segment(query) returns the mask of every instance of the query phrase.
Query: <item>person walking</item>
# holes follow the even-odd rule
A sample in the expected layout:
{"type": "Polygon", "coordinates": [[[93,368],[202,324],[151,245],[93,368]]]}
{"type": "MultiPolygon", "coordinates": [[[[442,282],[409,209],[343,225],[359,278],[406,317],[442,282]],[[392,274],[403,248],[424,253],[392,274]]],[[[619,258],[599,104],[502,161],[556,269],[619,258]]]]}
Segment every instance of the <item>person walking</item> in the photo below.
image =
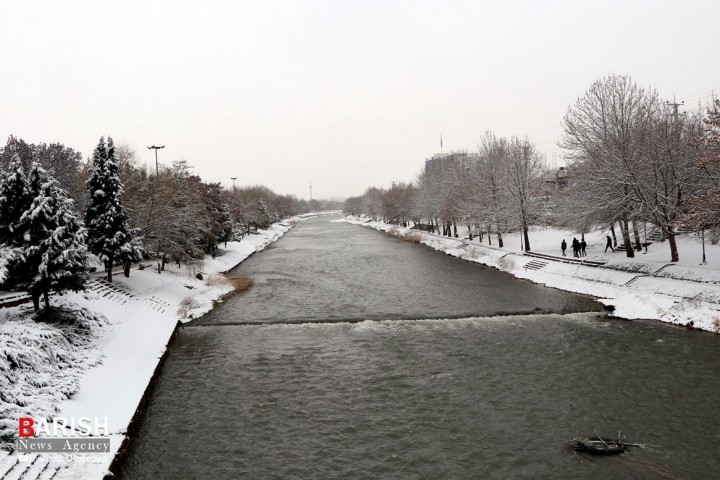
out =
{"type": "Polygon", "coordinates": [[[606,247],[604,253],[606,253],[608,248],[610,248],[614,254],[615,251],[612,245],[612,239],[609,235],[606,237],[607,239],[606,247]]]}
{"type": "Polygon", "coordinates": [[[578,240],[574,237],[572,242],[572,246],[573,252],[574,257],[579,257],[579,244],[578,240]]]}
{"type": "Polygon", "coordinates": [[[562,256],[566,256],[566,252],[567,244],[565,240],[566,239],[563,239],[561,244],[562,256]]]}
{"type": "Polygon", "coordinates": [[[580,243],[581,252],[581,256],[587,256],[586,251],[586,241],[583,239],[580,243]]]}

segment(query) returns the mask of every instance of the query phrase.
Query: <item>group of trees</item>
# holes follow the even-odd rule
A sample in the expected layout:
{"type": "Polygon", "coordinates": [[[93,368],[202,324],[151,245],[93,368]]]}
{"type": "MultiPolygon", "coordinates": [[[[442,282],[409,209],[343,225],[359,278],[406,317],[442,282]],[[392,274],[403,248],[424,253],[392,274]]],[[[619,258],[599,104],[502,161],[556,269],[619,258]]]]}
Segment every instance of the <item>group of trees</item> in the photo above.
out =
{"type": "MultiPolygon", "coordinates": [[[[629,222],[648,222],[656,226],[669,241],[671,261],[679,260],[674,233],[679,226],[689,225],[688,215],[698,212],[701,205],[693,199],[716,183],[719,175],[701,160],[707,153],[708,144],[703,139],[711,124],[704,124],[701,112],[680,115],[676,104],[662,101],[654,89],[640,87],[627,76],[614,76],[594,82],[585,95],[570,108],[563,121],[564,129],[563,147],[567,150],[573,175],[578,180],[568,191],[577,202],[581,224],[619,224],[627,252],[632,255],[633,246],[630,236],[629,222]]],[[[692,228],[701,229],[713,228],[712,221],[695,223],[692,228]]]]}
{"type": "Polygon", "coordinates": [[[524,250],[532,249],[528,232],[531,225],[549,225],[574,229],[582,234],[594,228],[609,228],[615,236],[615,225],[619,226],[628,257],[641,247],[638,225],[653,224],[669,241],[671,261],[679,260],[674,232],[679,228],[695,231],[708,230],[716,241],[720,234],[720,101],[707,112],[680,114],[676,104],[662,101],[655,90],[640,87],[627,76],[610,76],[595,82],[569,109],[563,120],[564,133],[561,145],[567,152],[568,166],[557,172],[547,169],[542,156],[528,139],[499,137],[487,132],[479,143],[477,151],[437,155],[428,160],[413,184],[395,183],[388,189],[369,188],[364,194],[345,201],[345,212],[353,214],[364,214],[398,224],[413,222],[415,226],[447,235],[457,235],[457,224],[465,223],[471,231],[503,246],[503,233],[521,231],[524,250]]]}
{"type": "Polygon", "coordinates": [[[370,188],[362,196],[349,198],[345,203],[345,212],[353,214],[364,214],[393,223],[407,225],[411,220],[416,227],[450,236],[457,235],[457,224],[466,224],[475,234],[488,236],[488,242],[493,243],[492,235],[496,236],[499,246],[503,246],[503,232],[522,231],[525,249],[530,249],[529,227],[537,222],[547,209],[547,193],[542,182],[543,166],[540,154],[528,140],[517,137],[499,138],[491,133],[485,133],[477,152],[437,155],[427,161],[414,184],[394,183],[389,190],[370,188]]]}
{"type": "Polygon", "coordinates": [[[42,297],[49,308],[49,293],[83,289],[90,266],[88,255],[93,253],[103,263],[108,281],[112,281],[112,268],[120,264],[128,277],[132,263],[145,259],[157,259],[160,272],[168,261],[191,263],[214,251],[223,242],[241,238],[286,217],[324,208],[339,207],[331,202],[305,201],[286,195],[279,195],[263,186],[225,189],[218,183],[207,183],[191,172],[191,167],[183,160],[161,167],[154,176],[138,165],[134,151],[126,145],[115,146],[111,138],[101,138],[90,160],[83,162],[81,154],[61,144],[29,144],[13,136],[0,151],[0,289],[26,290],[31,296],[37,311],[42,297]]]}

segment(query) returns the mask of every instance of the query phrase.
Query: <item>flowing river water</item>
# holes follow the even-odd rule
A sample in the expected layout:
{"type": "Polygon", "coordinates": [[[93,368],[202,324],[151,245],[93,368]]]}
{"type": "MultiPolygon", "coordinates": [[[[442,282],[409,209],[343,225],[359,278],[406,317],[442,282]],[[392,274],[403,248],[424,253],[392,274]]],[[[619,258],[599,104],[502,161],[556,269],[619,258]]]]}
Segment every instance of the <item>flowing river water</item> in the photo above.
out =
{"type": "Polygon", "coordinates": [[[590,298],[543,287],[372,230],[320,218],[304,221],[268,249],[250,258],[231,273],[250,277],[256,283],[249,291],[231,296],[211,313],[181,329],[163,367],[151,399],[118,475],[124,479],[485,479],[543,478],[552,479],[686,479],[717,478],[720,473],[720,338],[658,324],[607,319],[602,307],[590,298]],[[644,445],[618,457],[591,457],[568,450],[569,439],[593,432],[615,437],[620,429],[627,441],[644,445]]]}

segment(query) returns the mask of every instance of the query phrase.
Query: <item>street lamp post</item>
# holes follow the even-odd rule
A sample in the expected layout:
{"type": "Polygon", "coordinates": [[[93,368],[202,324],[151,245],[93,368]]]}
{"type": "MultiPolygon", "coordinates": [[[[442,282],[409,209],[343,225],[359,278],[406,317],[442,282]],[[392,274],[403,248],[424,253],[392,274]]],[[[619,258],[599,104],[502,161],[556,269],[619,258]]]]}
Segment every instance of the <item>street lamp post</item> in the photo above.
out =
{"type": "Polygon", "coordinates": [[[156,178],[159,178],[158,159],[157,154],[157,150],[160,149],[165,148],[165,146],[153,146],[155,145],[147,147],[149,149],[153,149],[155,150],[156,166],[156,178]]]}
{"type": "Polygon", "coordinates": [[[237,177],[231,177],[231,179],[233,182],[233,192],[234,194],[236,190],[235,185],[235,179],[236,181],[237,177]]]}

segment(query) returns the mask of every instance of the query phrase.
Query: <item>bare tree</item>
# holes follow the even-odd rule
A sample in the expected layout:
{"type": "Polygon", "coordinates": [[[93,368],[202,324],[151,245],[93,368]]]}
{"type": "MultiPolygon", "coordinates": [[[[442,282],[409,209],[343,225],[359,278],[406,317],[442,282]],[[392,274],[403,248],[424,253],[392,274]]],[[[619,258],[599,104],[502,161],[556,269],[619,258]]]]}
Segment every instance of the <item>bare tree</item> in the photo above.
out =
{"type": "Polygon", "coordinates": [[[637,182],[637,176],[642,172],[644,156],[643,149],[647,142],[653,118],[658,114],[659,104],[657,94],[654,90],[647,90],[640,87],[627,76],[609,76],[593,83],[584,95],[568,111],[563,120],[564,134],[561,145],[570,152],[571,165],[577,174],[576,181],[585,198],[589,197],[595,200],[584,213],[591,216],[602,211],[605,220],[619,221],[628,257],[633,257],[634,253],[629,234],[629,220],[638,207],[633,187],[637,182]]]}
{"type": "Polygon", "coordinates": [[[720,189],[720,100],[715,100],[713,107],[708,110],[701,132],[692,140],[691,144],[696,150],[695,166],[699,168],[699,179],[701,186],[691,196],[688,200],[688,207],[681,217],[680,222],[683,227],[698,231],[710,230],[713,241],[717,242],[720,237],[720,189]]]}
{"type": "Polygon", "coordinates": [[[539,217],[540,207],[540,185],[538,181],[541,177],[541,173],[543,169],[543,160],[532,144],[526,139],[521,141],[518,137],[513,137],[509,142],[510,155],[504,165],[503,175],[507,182],[507,197],[512,206],[511,210],[521,230],[524,242],[524,251],[531,251],[528,231],[530,225],[534,224],[539,217]]]}

